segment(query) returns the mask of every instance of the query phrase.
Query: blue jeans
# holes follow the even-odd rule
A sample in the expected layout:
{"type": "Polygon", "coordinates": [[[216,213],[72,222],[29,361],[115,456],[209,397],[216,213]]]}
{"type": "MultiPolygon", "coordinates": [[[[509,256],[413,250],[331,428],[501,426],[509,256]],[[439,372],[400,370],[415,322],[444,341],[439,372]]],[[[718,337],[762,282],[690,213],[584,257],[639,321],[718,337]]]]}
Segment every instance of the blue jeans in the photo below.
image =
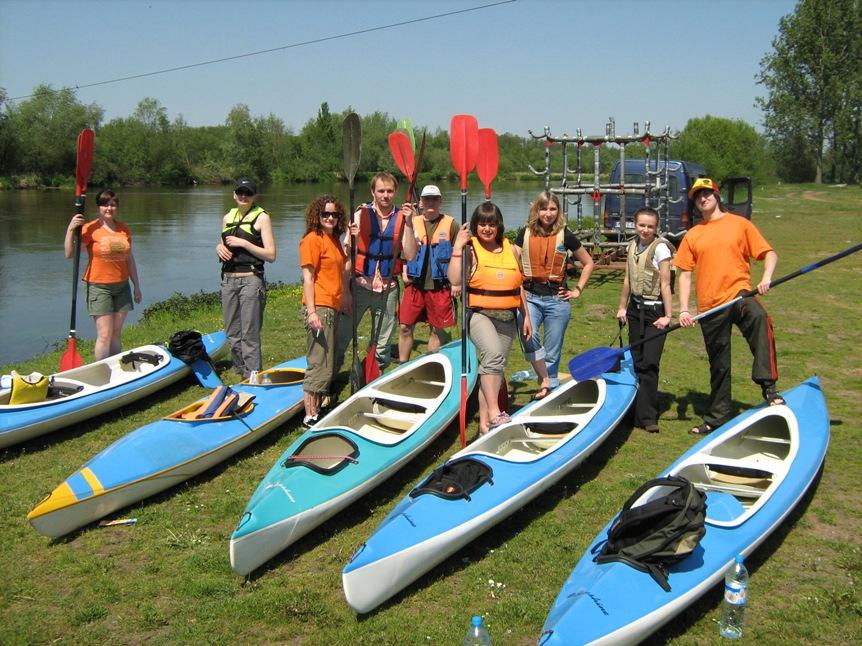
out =
{"type": "MultiPolygon", "coordinates": [[[[524,343],[524,350],[525,358],[529,361],[544,359],[546,363],[552,388],[556,388],[559,384],[558,372],[560,359],[565,331],[571,316],[571,304],[566,300],[562,300],[556,295],[539,295],[527,289],[526,294],[527,304],[532,324],[533,334],[531,338],[524,343]],[[539,337],[539,330],[540,326],[544,326],[544,338],[542,343],[539,337]]],[[[521,317],[519,313],[519,327],[522,325],[521,317]]]]}

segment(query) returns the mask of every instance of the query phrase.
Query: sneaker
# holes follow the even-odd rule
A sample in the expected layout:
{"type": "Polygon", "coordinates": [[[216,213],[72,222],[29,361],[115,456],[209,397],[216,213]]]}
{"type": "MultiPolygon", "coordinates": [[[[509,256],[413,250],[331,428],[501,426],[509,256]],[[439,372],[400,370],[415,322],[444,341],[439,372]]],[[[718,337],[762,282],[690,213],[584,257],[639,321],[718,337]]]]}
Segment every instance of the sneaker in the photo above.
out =
{"type": "Polygon", "coordinates": [[[319,420],[317,415],[309,415],[304,417],[302,423],[305,428],[310,428],[316,424],[319,420]]]}

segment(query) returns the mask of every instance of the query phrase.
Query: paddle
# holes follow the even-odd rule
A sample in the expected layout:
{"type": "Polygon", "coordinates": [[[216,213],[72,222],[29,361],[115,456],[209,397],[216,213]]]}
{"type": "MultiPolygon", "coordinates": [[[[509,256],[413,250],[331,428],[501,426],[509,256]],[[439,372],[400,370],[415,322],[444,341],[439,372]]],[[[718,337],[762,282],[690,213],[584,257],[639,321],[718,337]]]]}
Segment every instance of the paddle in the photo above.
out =
{"type": "MultiPolygon", "coordinates": [[[[593,378],[606,371],[612,369],[628,349],[639,346],[662,335],[682,327],[678,323],[674,323],[651,337],[642,339],[619,349],[608,347],[599,347],[588,350],[571,359],[569,363],[569,370],[574,380],[581,381],[593,378]]],[[[816,262],[784,276],[772,281],[769,287],[773,288],[806,273],[854,253],[862,249],[862,242],[845,250],[816,262]]],[[[744,298],[757,295],[757,290],[753,289],[745,292],[725,303],[712,308],[693,317],[695,321],[709,316],[725,309],[744,298]]]]}
{"type": "MultiPolygon", "coordinates": [[[[349,184],[349,199],[350,209],[348,217],[351,223],[355,206],[355,193],[354,178],[359,165],[361,153],[361,122],[359,116],[355,113],[350,113],[345,118],[343,124],[343,168],[349,184]]],[[[351,366],[355,366],[357,361],[357,324],[355,308],[352,304],[351,310],[352,322],[352,336],[353,358],[351,366]]],[[[356,236],[351,233],[351,271],[355,272],[356,256],[356,236]]],[[[351,374],[351,395],[357,391],[357,384],[353,368],[351,374]]],[[[355,303],[355,281],[351,279],[351,302],[355,303]]]]}
{"type": "Polygon", "coordinates": [[[498,173],[499,161],[499,152],[497,134],[492,128],[483,128],[478,130],[479,145],[478,156],[476,166],[477,174],[485,189],[485,196],[486,200],[491,200],[491,185],[498,173]]]}
{"type": "MultiPolygon", "coordinates": [[[[390,151],[396,165],[408,181],[412,184],[415,173],[415,163],[413,146],[407,133],[401,130],[396,130],[388,135],[388,142],[390,151]]],[[[412,202],[412,195],[409,193],[410,189],[408,188],[407,202],[412,202]]]]}
{"type": "Polygon", "coordinates": [[[415,194],[415,188],[417,179],[422,167],[424,156],[426,140],[426,132],[423,130],[422,138],[420,144],[414,167],[413,177],[412,177],[407,191],[408,195],[408,199],[412,204],[413,197],[415,194]]]}
{"type": "MultiPolygon", "coordinates": [[[[461,226],[467,223],[467,177],[476,165],[479,145],[478,123],[475,117],[470,115],[454,115],[450,125],[450,155],[453,166],[460,177],[461,197],[461,226]]],[[[466,247],[463,252],[461,281],[462,287],[461,356],[461,393],[459,417],[459,427],[461,446],[466,447],[467,366],[467,283],[467,252],[466,247]]]]}
{"type": "MultiPolygon", "coordinates": [[[[81,240],[81,227],[75,229],[74,238],[73,277],[70,323],[70,329],[66,348],[60,360],[60,372],[83,365],[83,361],[76,347],[77,342],[76,333],[76,309],[81,240]]],[[[94,146],[94,133],[92,129],[86,128],[80,132],[77,141],[76,181],[76,198],[75,202],[76,214],[84,215],[84,206],[88,181],[92,166],[94,146]]]]}
{"type": "Polygon", "coordinates": [[[415,140],[413,126],[411,118],[406,118],[397,122],[397,129],[402,130],[407,134],[410,140],[412,146],[415,151],[415,140]]]}

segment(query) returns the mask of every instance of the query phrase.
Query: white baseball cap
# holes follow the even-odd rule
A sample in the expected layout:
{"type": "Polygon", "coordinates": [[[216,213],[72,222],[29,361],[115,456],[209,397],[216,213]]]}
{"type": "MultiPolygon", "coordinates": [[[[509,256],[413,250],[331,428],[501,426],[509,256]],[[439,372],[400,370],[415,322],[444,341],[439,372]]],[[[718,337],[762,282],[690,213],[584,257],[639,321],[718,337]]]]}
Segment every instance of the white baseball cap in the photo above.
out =
{"type": "Polygon", "coordinates": [[[420,197],[442,197],[440,190],[436,185],[426,185],[423,189],[421,193],[420,197]]]}

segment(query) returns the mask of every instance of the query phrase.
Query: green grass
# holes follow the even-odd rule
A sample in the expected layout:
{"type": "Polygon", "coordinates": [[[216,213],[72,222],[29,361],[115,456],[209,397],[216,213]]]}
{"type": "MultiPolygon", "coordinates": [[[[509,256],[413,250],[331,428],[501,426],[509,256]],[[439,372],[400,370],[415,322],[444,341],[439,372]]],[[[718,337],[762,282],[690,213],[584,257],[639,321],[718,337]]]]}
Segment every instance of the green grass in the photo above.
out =
{"type": "MultiPolygon", "coordinates": [[[[248,580],[233,575],[228,562],[228,538],[255,486],[289,443],[301,432],[298,417],[228,462],[180,486],[110,516],[139,518],[135,527],[88,527],[54,543],[32,531],[24,517],[40,498],[101,449],[134,428],[165,415],[204,393],[203,389],[186,380],[142,402],[0,453],[0,573],[0,644],[55,643],[171,644],[175,643],[360,644],[460,644],[472,613],[484,614],[495,645],[534,644],[551,603],[576,560],[636,486],[657,474],[694,442],[685,432],[699,417],[708,389],[708,369],[699,331],[680,330],[668,339],[662,367],[660,435],[622,427],[581,467],[531,504],[437,567],[377,611],[358,618],[343,601],[339,573],[352,553],[417,479],[458,448],[454,427],[388,482],[287,549],[248,580]]],[[[815,491],[750,559],[751,601],[746,623],[747,643],[845,644],[862,642],[862,603],[859,592],[862,569],[862,468],[859,412],[862,407],[862,368],[857,341],[862,324],[862,253],[840,261],[772,290],[764,301],[775,322],[782,387],[789,387],[813,374],[820,375],[830,409],[832,438],[823,473],[815,491]]],[[[754,218],[780,255],[779,276],[862,240],[862,195],[858,187],[780,186],[757,191],[754,218]]],[[[619,273],[597,273],[572,315],[565,356],[612,341],[621,279],[619,273]]],[[[298,310],[299,289],[294,286],[272,291],[267,308],[264,352],[267,366],[305,352],[298,310]]],[[[191,327],[207,331],[221,327],[220,312],[203,301],[179,317],[162,307],[124,334],[125,347],[167,338],[175,330],[191,327]]],[[[720,591],[716,588],[655,636],[655,643],[717,644],[720,591]]],[[[748,379],[750,356],[741,336],[734,334],[734,399],[742,409],[760,402],[759,389],[748,379]]],[[[59,352],[18,365],[18,370],[51,372],[59,363],[59,352]]],[[[536,386],[519,388],[516,401],[524,404],[536,386]]],[[[526,367],[521,354],[513,351],[511,370],[526,367]]]]}

